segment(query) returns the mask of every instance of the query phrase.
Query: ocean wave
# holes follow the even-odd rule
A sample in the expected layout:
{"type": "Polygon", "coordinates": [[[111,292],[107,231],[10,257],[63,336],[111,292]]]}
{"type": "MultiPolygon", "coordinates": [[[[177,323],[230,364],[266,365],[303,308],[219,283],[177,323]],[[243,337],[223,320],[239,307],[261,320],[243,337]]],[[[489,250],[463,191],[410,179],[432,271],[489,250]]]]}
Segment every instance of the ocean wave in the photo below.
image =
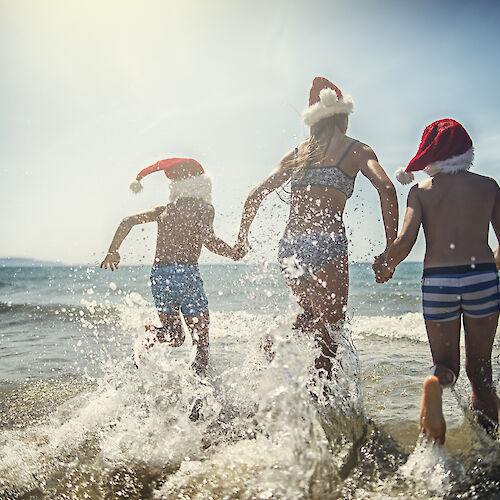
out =
{"type": "Polygon", "coordinates": [[[428,343],[424,320],[420,313],[407,313],[399,316],[390,316],[386,315],[374,316],[356,316],[352,318],[350,323],[354,334],[354,338],[359,336],[368,337],[373,335],[389,339],[397,340],[397,339],[428,343]]]}
{"type": "Polygon", "coordinates": [[[99,305],[84,305],[78,306],[59,303],[43,304],[15,303],[0,301],[0,315],[3,316],[2,321],[5,325],[15,325],[42,321],[53,320],[75,322],[83,319],[94,322],[99,321],[106,320],[106,322],[116,321],[119,315],[119,306],[111,304],[99,305]]]}

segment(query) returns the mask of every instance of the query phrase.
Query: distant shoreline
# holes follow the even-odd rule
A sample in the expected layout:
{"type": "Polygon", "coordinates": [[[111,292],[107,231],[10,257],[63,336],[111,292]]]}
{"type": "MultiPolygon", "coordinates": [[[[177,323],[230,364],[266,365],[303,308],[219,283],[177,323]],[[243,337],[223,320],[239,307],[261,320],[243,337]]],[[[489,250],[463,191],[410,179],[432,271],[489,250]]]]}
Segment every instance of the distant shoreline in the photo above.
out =
{"type": "MultiPolygon", "coordinates": [[[[16,267],[20,268],[27,267],[91,267],[99,266],[95,262],[91,263],[77,263],[69,264],[61,262],[39,260],[37,259],[12,257],[8,257],[6,258],[0,258],[0,268],[5,268],[16,267]]],[[[227,263],[200,263],[200,266],[260,266],[261,263],[229,262],[227,263]]],[[[150,267],[152,264],[140,263],[131,263],[129,264],[121,264],[121,268],[130,267],[150,267]]],[[[350,265],[371,265],[372,261],[356,261],[354,262],[350,262],[350,265]]],[[[403,265],[407,263],[412,264],[421,263],[421,261],[404,261],[403,265]]],[[[278,262],[269,264],[278,266],[278,262]]]]}
{"type": "Polygon", "coordinates": [[[9,267],[56,267],[67,266],[67,264],[61,262],[47,261],[30,258],[14,257],[5,257],[0,259],[0,268],[9,267]]]}

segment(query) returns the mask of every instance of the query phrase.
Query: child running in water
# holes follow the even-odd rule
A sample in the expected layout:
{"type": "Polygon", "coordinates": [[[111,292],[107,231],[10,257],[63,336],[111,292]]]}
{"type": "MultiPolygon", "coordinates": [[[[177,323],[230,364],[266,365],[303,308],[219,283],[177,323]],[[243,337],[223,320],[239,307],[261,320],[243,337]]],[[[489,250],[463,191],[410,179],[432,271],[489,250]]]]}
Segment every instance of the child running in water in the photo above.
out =
{"type": "Polygon", "coordinates": [[[460,373],[460,331],[462,318],[465,332],[466,372],[472,387],[472,407],[478,411],[478,422],[494,436],[498,423],[498,411],[496,394],[492,379],[491,353],[499,316],[498,247],[494,254],[487,243],[490,222],[499,240],[500,236],[500,190],[494,179],[468,172],[473,160],[473,148],[471,139],[460,123],[450,119],[442,119],[428,126],[424,131],[419,149],[404,171],[400,169],[396,176],[401,183],[410,183],[413,179],[413,171],[423,170],[431,177],[412,187],[409,193],[407,209],[401,232],[384,256],[376,260],[373,265],[377,282],[385,282],[391,278],[397,265],[407,257],[415,242],[421,224],[426,238],[426,249],[422,284],[423,302],[423,313],[434,365],[424,383],[420,415],[420,430],[438,443],[444,444],[446,427],[442,409],[442,388],[452,386],[460,373]]]}
{"type": "Polygon", "coordinates": [[[200,164],[193,159],[171,158],[159,162],[142,170],[129,187],[136,193],[142,190],[141,179],[151,173],[162,170],[170,181],[170,204],[158,206],[137,214],[126,217],[122,220],[114,236],[107,255],[99,267],[112,270],[117,269],[120,259],[118,250],[122,242],[134,225],[156,221],[158,225],[156,252],[151,274],[151,290],[162,327],[147,325],[145,329],[151,332],[150,347],[156,342],[165,342],[174,347],[182,345],[185,339],[180,316],[181,312],[197,349],[193,367],[198,375],[206,375],[209,356],[209,317],[208,304],[198,266],[198,262],[203,245],[213,253],[237,260],[237,255],[229,245],[215,235],[213,227],[214,208],[211,202],[211,182],[200,164]]]}

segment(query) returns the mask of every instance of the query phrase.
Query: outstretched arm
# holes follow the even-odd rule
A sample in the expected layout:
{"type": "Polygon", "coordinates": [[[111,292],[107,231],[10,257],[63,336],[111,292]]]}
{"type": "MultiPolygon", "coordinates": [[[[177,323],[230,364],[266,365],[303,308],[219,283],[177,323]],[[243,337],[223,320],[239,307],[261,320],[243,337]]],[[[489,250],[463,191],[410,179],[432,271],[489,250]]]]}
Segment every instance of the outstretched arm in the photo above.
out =
{"type": "Polygon", "coordinates": [[[204,245],[208,250],[218,255],[230,258],[234,260],[237,260],[236,254],[230,246],[220,238],[216,236],[214,231],[213,224],[215,213],[214,207],[210,207],[207,217],[208,218],[206,226],[205,225],[204,245]]]}
{"type": "Polygon", "coordinates": [[[368,179],[377,190],[380,198],[381,208],[385,231],[386,239],[386,250],[397,237],[398,225],[398,204],[396,192],[393,184],[378,161],[376,156],[372,149],[366,146],[363,155],[363,164],[361,171],[368,179]]]}
{"type": "Polygon", "coordinates": [[[120,223],[115,233],[107,254],[99,267],[107,269],[109,267],[112,271],[118,267],[120,260],[118,250],[121,244],[132,228],[136,225],[149,222],[154,222],[160,214],[165,208],[165,206],[158,206],[149,210],[136,214],[125,217],[120,223]]]}
{"type": "Polygon", "coordinates": [[[291,162],[296,152],[293,150],[283,157],[279,165],[271,174],[252,190],[245,201],[242,215],[238,237],[238,245],[244,246],[246,244],[250,227],[264,198],[281,186],[290,178],[293,172],[291,168],[287,167],[291,162]]]}
{"type": "Polygon", "coordinates": [[[422,210],[418,195],[418,186],[416,185],[411,188],[408,197],[407,208],[402,228],[399,235],[390,246],[385,255],[385,259],[376,259],[373,265],[377,282],[385,282],[391,278],[397,265],[407,257],[415,243],[422,220],[422,210]]]}

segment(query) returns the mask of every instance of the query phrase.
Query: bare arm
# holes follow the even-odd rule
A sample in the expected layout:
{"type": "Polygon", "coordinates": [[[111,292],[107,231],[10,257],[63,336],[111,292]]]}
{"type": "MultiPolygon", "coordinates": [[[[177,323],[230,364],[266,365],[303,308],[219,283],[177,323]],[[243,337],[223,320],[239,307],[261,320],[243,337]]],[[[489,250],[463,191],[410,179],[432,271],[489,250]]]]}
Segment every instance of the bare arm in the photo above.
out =
{"type": "Polygon", "coordinates": [[[422,210],[418,195],[418,186],[414,185],[411,189],[408,195],[407,209],[400,234],[389,247],[386,253],[384,262],[376,261],[373,266],[376,276],[377,282],[383,282],[391,278],[396,267],[407,257],[414,245],[417,238],[420,226],[422,222],[422,210]]]}
{"type": "Polygon", "coordinates": [[[208,217],[204,238],[204,246],[210,251],[218,255],[226,257],[231,258],[235,261],[235,254],[232,248],[225,242],[221,239],[215,235],[213,224],[215,213],[214,209],[215,208],[211,207],[209,212],[208,217]]]}
{"type": "Polygon", "coordinates": [[[107,269],[109,267],[112,271],[117,268],[120,260],[118,250],[121,244],[132,228],[136,225],[155,221],[160,214],[165,208],[165,206],[158,206],[140,213],[125,217],[120,223],[115,233],[105,258],[99,267],[107,269]]]}
{"type": "Polygon", "coordinates": [[[238,237],[238,244],[242,245],[246,243],[250,227],[264,198],[281,186],[290,178],[293,172],[291,168],[286,168],[285,165],[289,164],[296,151],[291,151],[282,158],[279,165],[271,174],[252,190],[245,201],[242,215],[238,237]]]}
{"type": "Polygon", "coordinates": [[[375,153],[368,146],[364,153],[363,164],[361,170],[362,174],[368,179],[377,190],[379,195],[386,238],[386,250],[397,237],[399,212],[398,211],[398,204],[396,192],[393,184],[382,167],[378,162],[375,153]]]}

